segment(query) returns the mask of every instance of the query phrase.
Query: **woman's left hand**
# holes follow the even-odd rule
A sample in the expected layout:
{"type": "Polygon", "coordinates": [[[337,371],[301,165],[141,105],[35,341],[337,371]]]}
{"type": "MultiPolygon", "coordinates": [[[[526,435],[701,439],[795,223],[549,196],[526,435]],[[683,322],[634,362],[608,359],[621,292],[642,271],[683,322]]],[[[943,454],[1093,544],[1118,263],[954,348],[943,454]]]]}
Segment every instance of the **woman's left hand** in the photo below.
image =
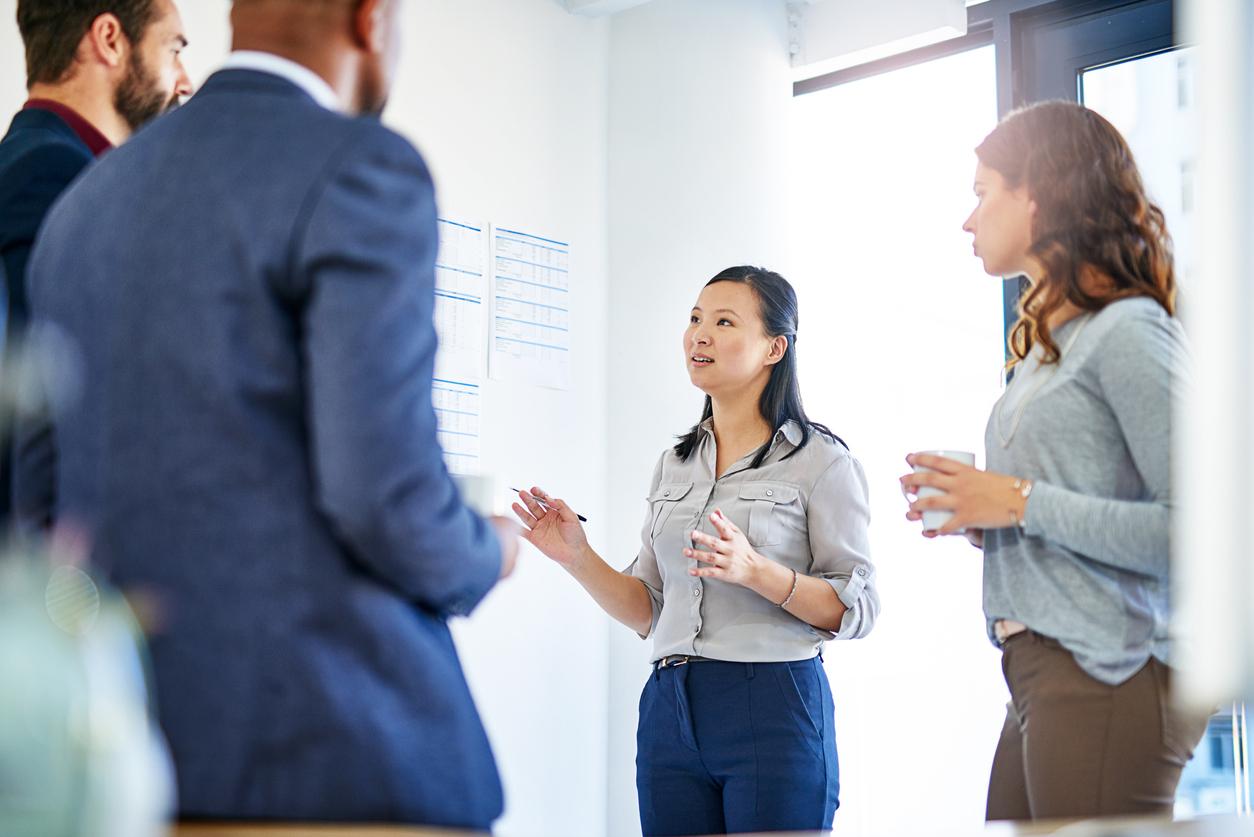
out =
{"type": "Polygon", "coordinates": [[[899,479],[906,495],[917,495],[918,489],[925,486],[939,489],[945,493],[936,496],[912,499],[906,516],[909,521],[921,520],[923,511],[935,510],[952,511],[954,516],[938,530],[924,531],[926,537],[954,534],[963,529],[988,529],[1012,526],[1023,518],[1027,502],[1020,489],[1024,481],[1011,476],[980,470],[951,459],[925,454],[912,454],[905,459],[912,466],[922,466],[932,471],[906,474],[899,479]]]}
{"type": "Polygon", "coordinates": [[[763,563],[768,561],[752,548],[743,532],[717,509],[708,518],[718,533],[718,537],[698,531],[691,532],[692,543],[705,549],[685,548],[682,554],[697,561],[701,565],[689,571],[692,576],[712,578],[747,587],[752,587],[763,563]]]}

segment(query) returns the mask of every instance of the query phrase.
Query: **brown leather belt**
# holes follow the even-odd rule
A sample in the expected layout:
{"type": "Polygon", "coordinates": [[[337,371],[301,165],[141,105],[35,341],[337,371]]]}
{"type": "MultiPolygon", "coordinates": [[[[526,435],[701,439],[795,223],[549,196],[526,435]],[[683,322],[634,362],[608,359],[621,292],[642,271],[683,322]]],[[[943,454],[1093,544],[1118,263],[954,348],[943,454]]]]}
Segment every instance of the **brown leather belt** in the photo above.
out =
{"type": "Polygon", "coordinates": [[[655,670],[677,667],[692,662],[709,661],[709,658],[693,655],[668,655],[654,662],[654,666],[655,670]]]}

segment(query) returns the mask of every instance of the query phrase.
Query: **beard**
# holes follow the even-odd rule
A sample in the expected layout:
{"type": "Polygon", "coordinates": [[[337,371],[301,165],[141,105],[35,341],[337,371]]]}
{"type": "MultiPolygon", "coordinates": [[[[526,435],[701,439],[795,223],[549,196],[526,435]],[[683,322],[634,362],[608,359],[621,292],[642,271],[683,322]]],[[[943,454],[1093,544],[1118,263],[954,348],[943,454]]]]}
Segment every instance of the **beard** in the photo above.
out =
{"type": "Polygon", "coordinates": [[[138,50],[131,50],[127,73],[115,92],[114,105],[116,110],[134,131],[161,114],[172,110],[178,106],[178,95],[161,90],[153,74],[149,73],[141,58],[138,50]]]}

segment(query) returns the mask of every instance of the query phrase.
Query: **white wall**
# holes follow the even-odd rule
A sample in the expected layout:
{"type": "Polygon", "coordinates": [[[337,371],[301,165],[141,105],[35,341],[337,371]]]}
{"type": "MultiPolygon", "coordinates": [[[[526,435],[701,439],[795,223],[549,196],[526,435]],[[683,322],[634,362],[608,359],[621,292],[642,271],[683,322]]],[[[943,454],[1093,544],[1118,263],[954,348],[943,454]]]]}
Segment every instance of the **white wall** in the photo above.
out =
{"type": "MultiPolygon", "coordinates": [[[[785,11],[778,0],[657,0],[614,17],[611,30],[609,178],[610,274],[608,343],[610,516],[609,541],[595,544],[612,564],[625,567],[637,553],[650,475],[660,452],[698,419],[702,399],[686,378],[681,341],[687,315],[704,282],[724,267],[755,262],[786,271],[787,127],[791,90],[785,11]]],[[[639,693],[648,673],[649,645],[616,623],[610,633],[608,835],[640,834],[634,783],[635,734],[639,693]]]]}
{"type": "Polygon", "coordinates": [[[0,126],[7,131],[11,115],[17,111],[25,99],[25,73],[24,52],[15,21],[16,11],[16,0],[0,0],[0,126]]]}
{"type": "MultiPolygon", "coordinates": [[[[470,221],[504,223],[571,242],[575,312],[572,390],[560,393],[489,380],[484,388],[483,466],[504,484],[541,484],[564,492],[589,519],[592,538],[603,542],[608,522],[606,494],[606,156],[608,21],[571,16],[556,0],[423,0],[408,7],[406,54],[386,120],[418,144],[434,170],[442,212],[470,221]]],[[[603,831],[606,787],[606,619],[572,582],[536,553],[525,554],[516,575],[455,630],[465,666],[491,738],[505,782],[508,809],[496,832],[508,836],[594,835],[603,831]]],[[[227,0],[180,0],[192,47],[184,54],[194,82],[201,82],[228,51],[227,0]]],[[[25,98],[21,42],[14,21],[17,0],[0,0],[0,115],[13,113],[25,98]]]]}

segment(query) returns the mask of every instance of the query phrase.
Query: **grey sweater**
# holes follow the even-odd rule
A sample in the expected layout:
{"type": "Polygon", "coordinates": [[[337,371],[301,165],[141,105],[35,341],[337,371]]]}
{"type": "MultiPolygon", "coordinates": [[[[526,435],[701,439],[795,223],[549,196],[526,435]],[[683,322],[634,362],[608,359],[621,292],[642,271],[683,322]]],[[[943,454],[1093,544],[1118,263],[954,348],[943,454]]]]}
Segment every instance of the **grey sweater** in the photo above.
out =
{"type": "Polygon", "coordinates": [[[1113,686],[1133,676],[1152,656],[1169,663],[1169,543],[1171,503],[1171,424],[1174,402],[1182,393],[1187,345],[1179,323],[1148,297],[1114,302],[1099,312],[1076,317],[1055,331],[1055,339],[1065,351],[1059,365],[1041,365],[1036,351],[1025,360],[991,414],[985,435],[987,469],[1036,482],[1026,507],[1024,532],[1014,527],[986,530],[984,553],[984,605],[990,636],[996,619],[1013,619],[1060,642],[1090,675],[1113,686]]]}

